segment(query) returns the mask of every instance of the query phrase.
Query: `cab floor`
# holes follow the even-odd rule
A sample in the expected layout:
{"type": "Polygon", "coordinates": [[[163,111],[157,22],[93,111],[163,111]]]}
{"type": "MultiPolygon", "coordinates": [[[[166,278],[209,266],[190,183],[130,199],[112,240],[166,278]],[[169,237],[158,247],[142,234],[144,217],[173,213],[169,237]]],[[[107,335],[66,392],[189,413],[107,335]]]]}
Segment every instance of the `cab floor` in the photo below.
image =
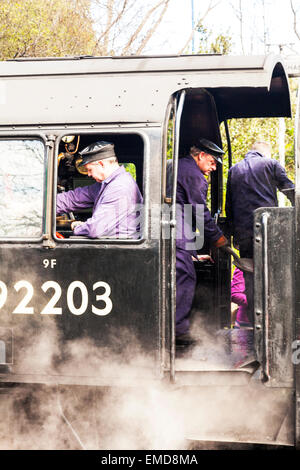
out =
{"type": "MultiPolygon", "coordinates": [[[[175,366],[176,370],[206,371],[219,370],[223,371],[236,369],[241,367],[246,368],[248,363],[250,364],[255,358],[253,346],[253,331],[250,329],[225,329],[217,332],[215,339],[204,337],[203,340],[199,336],[199,342],[194,346],[186,349],[176,351],[175,366]]],[[[253,367],[249,365],[249,372],[253,367]]]]}

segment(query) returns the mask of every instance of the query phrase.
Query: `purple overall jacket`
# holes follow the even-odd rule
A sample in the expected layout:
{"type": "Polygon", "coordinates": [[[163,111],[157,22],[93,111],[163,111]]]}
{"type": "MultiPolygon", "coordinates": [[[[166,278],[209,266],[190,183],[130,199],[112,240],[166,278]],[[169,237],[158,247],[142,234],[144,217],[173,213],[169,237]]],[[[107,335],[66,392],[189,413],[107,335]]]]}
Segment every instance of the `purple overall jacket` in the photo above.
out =
{"type": "Polygon", "coordinates": [[[233,166],[229,171],[228,175],[226,201],[226,217],[232,228],[231,232],[234,238],[234,242],[238,243],[242,240],[253,236],[253,211],[260,207],[274,207],[278,206],[277,193],[277,189],[283,192],[287,189],[295,187],[292,181],[288,178],[284,169],[277,160],[266,157],[256,151],[251,151],[246,154],[244,159],[233,166]]]}
{"type": "Polygon", "coordinates": [[[136,183],[130,174],[121,166],[101,183],[96,182],[92,185],[77,188],[57,195],[57,215],[87,208],[93,208],[92,217],[87,219],[85,223],[74,228],[74,234],[80,236],[85,236],[91,238],[111,237],[116,238],[139,238],[140,234],[140,225],[137,218],[137,211],[143,201],[140,191],[136,183]]]}
{"type": "Polygon", "coordinates": [[[235,268],[231,284],[231,301],[239,306],[236,317],[236,321],[241,327],[245,324],[250,324],[248,319],[247,312],[247,300],[245,292],[245,282],[244,278],[243,273],[239,268],[235,268]]]}
{"type": "Polygon", "coordinates": [[[190,250],[186,247],[194,238],[196,227],[201,230],[203,227],[204,235],[204,239],[208,240],[212,243],[218,240],[223,234],[216,224],[211,215],[206,203],[208,186],[208,182],[198,167],[195,161],[190,154],[179,159],[178,164],[177,195],[176,199],[177,205],[177,225],[180,229],[177,233],[176,246],[181,249],[190,251],[194,253],[196,250],[190,250]],[[183,219],[184,217],[184,206],[188,204],[191,208],[191,219],[187,220],[188,230],[181,230],[184,225],[183,219]],[[203,218],[198,217],[197,209],[197,205],[202,205],[203,209],[203,218]]]}

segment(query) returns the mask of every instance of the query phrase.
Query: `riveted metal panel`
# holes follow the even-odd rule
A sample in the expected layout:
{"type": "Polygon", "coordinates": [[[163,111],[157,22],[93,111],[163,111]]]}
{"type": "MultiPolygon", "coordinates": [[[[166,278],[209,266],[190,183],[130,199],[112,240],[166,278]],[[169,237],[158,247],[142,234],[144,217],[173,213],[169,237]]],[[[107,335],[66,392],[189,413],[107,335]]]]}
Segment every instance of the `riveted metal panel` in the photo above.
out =
{"type": "MultiPolygon", "coordinates": [[[[300,288],[299,290],[300,282],[300,210],[299,212],[300,204],[300,196],[299,192],[296,192],[295,199],[295,206],[296,212],[295,223],[296,227],[295,232],[295,267],[296,265],[295,274],[295,318],[294,322],[295,330],[293,346],[293,362],[294,366],[295,388],[295,443],[298,450],[300,447],[300,288]]],[[[299,174],[299,170],[297,166],[297,171],[299,174]]]]}
{"type": "MultiPolygon", "coordinates": [[[[160,214],[150,210],[152,203],[160,207],[161,195],[160,189],[161,171],[160,157],[161,139],[161,129],[143,131],[145,148],[144,153],[143,193],[147,212],[143,240],[97,240],[79,239],[57,240],[52,245],[46,244],[40,239],[33,243],[29,240],[0,240],[0,293],[1,301],[0,356],[4,357],[3,344],[5,340],[5,365],[10,364],[9,372],[0,368],[0,381],[49,383],[52,379],[57,383],[98,384],[110,384],[124,379],[129,382],[152,378],[156,380],[160,377],[161,331],[161,278],[159,266],[161,245],[160,236],[160,214]],[[69,361],[73,354],[77,357],[71,368],[60,367],[69,361]],[[138,360],[138,368],[131,367],[138,360]]],[[[47,194],[46,235],[50,237],[56,225],[51,219],[55,211],[51,201],[56,183],[55,175],[49,171],[55,158],[53,146],[47,172],[47,194]]],[[[64,134],[61,129],[57,134],[64,134]]]]}
{"type": "Polygon", "coordinates": [[[203,56],[158,58],[143,57],[128,59],[96,58],[50,60],[12,61],[0,63],[0,125],[15,125],[56,123],[61,124],[82,123],[163,122],[167,105],[172,94],[183,89],[187,90],[207,88],[215,90],[218,110],[219,118],[259,116],[290,116],[290,108],[288,84],[280,58],[275,56],[247,58],[212,56],[203,56]],[[250,89],[254,94],[248,100],[250,89]]]}
{"type": "Polygon", "coordinates": [[[294,311],[294,208],[261,208],[255,211],[254,226],[254,301],[255,323],[255,341],[258,358],[262,365],[265,381],[265,385],[273,387],[293,387],[292,343],[294,338],[294,329],[293,325],[294,311]]]}

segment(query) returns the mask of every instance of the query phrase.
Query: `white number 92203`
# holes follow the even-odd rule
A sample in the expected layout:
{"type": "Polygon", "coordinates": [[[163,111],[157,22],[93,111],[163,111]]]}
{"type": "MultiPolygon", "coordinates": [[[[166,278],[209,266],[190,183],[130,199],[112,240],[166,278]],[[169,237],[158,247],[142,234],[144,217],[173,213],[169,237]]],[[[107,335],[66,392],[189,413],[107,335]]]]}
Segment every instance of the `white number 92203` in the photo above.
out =
{"type": "MultiPolygon", "coordinates": [[[[70,312],[75,315],[81,315],[85,313],[88,307],[89,294],[87,288],[83,282],[79,281],[74,281],[68,286],[67,293],[67,305],[70,312]],[[80,305],[74,305],[74,293],[77,288],[80,291],[81,297],[80,305]]],[[[110,285],[103,281],[97,281],[93,286],[94,297],[93,302],[98,302],[102,301],[103,308],[99,308],[92,304],[92,312],[99,316],[104,316],[109,314],[112,310],[113,305],[110,297],[111,291],[110,285]]],[[[52,280],[44,282],[41,288],[45,293],[49,290],[53,290],[52,296],[40,313],[50,315],[62,315],[62,308],[58,304],[62,294],[62,289],[58,283],[52,280]]],[[[31,283],[25,280],[20,280],[12,287],[18,292],[23,289],[24,291],[24,295],[22,299],[15,308],[12,313],[15,314],[34,314],[34,307],[30,305],[32,299],[34,295],[34,289],[31,283]]],[[[8,295],[8,290],[6,284],[0,280],[0,309],[5,305],[8,295]]]]}

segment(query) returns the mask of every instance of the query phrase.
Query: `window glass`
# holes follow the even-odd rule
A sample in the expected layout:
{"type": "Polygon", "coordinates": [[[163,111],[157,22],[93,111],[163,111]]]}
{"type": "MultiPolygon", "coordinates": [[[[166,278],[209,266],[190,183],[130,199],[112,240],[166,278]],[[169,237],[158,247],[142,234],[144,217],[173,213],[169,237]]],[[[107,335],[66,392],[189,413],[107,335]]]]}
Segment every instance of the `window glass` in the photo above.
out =
{"type": "Polygon", "coordinates": [[[126,171],[129,172],[136,182],[137,177],[136,179],[136,167],[134,163],[123,163],[123,165],[126,171]]]}
{"type": "Polygon", "coordinates": [[[168,123],[167,136],[167,153],[166,151],[167,156],[166,179],[166,195],[169,199],[172,197],[173,187],[173,168],[174,148],[174,144],[175,122],[175,115],[172,109],[168,123]]]}
{"type": "Polygon", "coordinates": [[[142,237],[143,177],[143,167],[144,145],[142,138],[135,134],[104,134],[82,134],[71,136],[64,136],[59,143],[57,165],[56,237],[72,239],[78,237],[89,239],[138,239],[142,237]],[[111,152],[109,157],[102,159],[102,165],[97,164],[101,158],[92,160],[88,167],[82,165],[82,157],[81,152],[91,151],[95,145],[102,148],[108,147],[105,152],[111,152]],[[124,170],[128,173],[125,177],[124,170]]]}
{"type": "Polygon", "coordinates": [[[0,231],[0,237],[11,238],[38,238],[42,235],[44,171],[45,148],[43,142],[39,140],[33,140],[18,139],[14,140],[0,140],[0,214],[1,218],[0,231]]]}

